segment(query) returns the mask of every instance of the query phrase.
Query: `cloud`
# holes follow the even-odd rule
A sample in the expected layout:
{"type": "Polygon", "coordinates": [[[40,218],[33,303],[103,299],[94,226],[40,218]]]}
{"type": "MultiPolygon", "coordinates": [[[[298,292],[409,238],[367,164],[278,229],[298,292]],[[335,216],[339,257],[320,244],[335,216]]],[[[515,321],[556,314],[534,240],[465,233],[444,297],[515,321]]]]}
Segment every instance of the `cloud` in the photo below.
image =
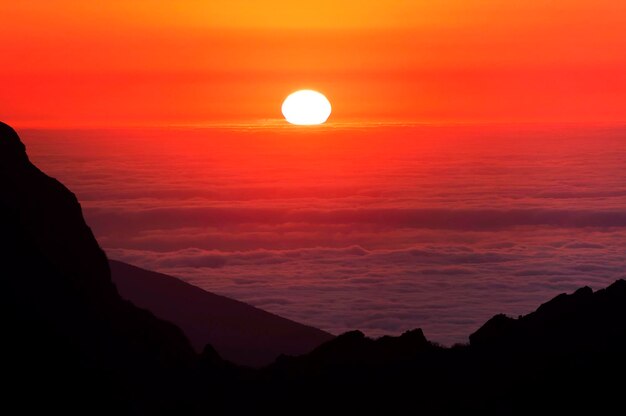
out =
{"type": "Polygon", "coordinates": [[[70,187],[81,201],[86,219],[109,256],[176,276],[206,289],[245,301],[286,317],[337,333],[360,328],[370,335],[396,334],[421,326],[430,339],[448,344],[467,341],[467,335],[495,313],[523,314],[554,296],[586,284],[598,289],[626,275],[626,182],[624,129],[570,128],[543,130],[535,126],[496,127],[390,126],[363,129],[337,129],[322,135],[314,133],[296,137],[270,129],[154,129],[33,132],[24,135],[31,160],[70,187]]]}
{"type": "Polygon", "coordinates": [[[191,249],[169,252],[129,249],[108,249],[110,256],[148,267],[154,267],[212,291],[246,301],[276,313],[339,333],[358,327],[371,335],[396,334],[415,327],[422,327],[431,339],[449,344],[466,341],[466,336],[494,314],[504,312],[514,315],[528,313],[553,296],[586,285],[599,288],[625,275],[626,261],[620,253],[626,250],[626,230],[594,231],[588,235],[589,244],[599,247],[611,247],[611,251],[596,248],[593,259],[575,243],[580,236],[576,229],[560,229],[531,227],[510,233],[496,230],[474,234],[468,243],[466,230],[446,235],[448,240],[437,243],[429,242],[402,248],[364,248],[360,246],[299,248],[295,249],[228,251],[191,249]],[[206,257],[225,259],[221,267],[192,267],[206,257]],[[289,300],[274,303],[271,299],[289,300]]]}
{"type": "Polygon", "coordinates": [[[626,227],[626,210],[544,209],[540,208],[518,209],[443,209],[368,208],[354,209],[291,209],[240,207],[190,207],[178,207],[139,209],[87,209],[86,212],[92,226],[97,229],[126,229],[126,230],[179,228],[194,225],[227,227],[235,225],[250,224],[278,225],[284,224],[331,225],[374,225],[380,228],[407,228],[485,230],[500,229],[521,226],[550,226],[570,228],[589,227],[626,227]]]}

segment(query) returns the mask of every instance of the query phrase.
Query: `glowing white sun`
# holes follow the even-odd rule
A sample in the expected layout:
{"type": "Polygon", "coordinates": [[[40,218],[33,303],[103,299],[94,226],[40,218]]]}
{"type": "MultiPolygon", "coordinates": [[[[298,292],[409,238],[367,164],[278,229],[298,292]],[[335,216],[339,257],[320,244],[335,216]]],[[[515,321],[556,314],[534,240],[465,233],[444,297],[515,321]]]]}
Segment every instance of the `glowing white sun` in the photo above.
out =
{"type": "Polygon", "coordinates": [[[289,95],[284,101],[282,105],[282,112],[286,120],[290,123],[296,125],[317,125],[325,123],[331,114],[331,105],[328,99],[322,94],[316,91],[310,90],[299,90],[289,95]]]}

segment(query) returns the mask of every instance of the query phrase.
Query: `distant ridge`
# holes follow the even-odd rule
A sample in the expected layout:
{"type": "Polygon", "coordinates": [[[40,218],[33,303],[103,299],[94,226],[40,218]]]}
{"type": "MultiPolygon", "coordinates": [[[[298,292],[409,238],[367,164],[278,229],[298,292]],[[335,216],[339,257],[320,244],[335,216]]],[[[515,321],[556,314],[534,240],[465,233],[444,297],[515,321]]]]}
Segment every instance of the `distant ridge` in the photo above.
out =
{"type": "Polygon", "coordinates": [[[268,365],[280,355],[299,355],[307,353],[334,337],[327,332],[289,320],[235,300],[209,292],[173,277],[139,268],[119,261],[110,260],[113,281],[122,296],[140,307],[148,309],[160,318],[176,324],[187,336],[198,353],[209,343],[222,357],[237,364],[256,366],[268,365]]]}

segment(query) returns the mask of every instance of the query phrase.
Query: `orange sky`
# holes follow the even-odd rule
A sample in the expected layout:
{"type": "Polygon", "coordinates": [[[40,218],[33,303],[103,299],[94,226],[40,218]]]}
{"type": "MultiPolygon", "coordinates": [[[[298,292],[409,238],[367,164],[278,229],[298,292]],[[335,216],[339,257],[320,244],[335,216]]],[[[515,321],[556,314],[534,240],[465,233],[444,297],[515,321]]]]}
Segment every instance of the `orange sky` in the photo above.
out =
{"type": "Polygon", "coordinates": [[[23,127],[86,126],[243,122],[280,117],[280,102],[289,92],[301,88],[319,89],[331,99],[334,109],[333,120],[444,122],[573,121],[626,122],[626,3],[621,0],[563,0],[511,1],[491,0],[408,1],[320,0],[316,2],[220,0],[206,1],[153,0],[93,2],[70,0],[3,2],[0,30],[0,119],[23,127]]]}

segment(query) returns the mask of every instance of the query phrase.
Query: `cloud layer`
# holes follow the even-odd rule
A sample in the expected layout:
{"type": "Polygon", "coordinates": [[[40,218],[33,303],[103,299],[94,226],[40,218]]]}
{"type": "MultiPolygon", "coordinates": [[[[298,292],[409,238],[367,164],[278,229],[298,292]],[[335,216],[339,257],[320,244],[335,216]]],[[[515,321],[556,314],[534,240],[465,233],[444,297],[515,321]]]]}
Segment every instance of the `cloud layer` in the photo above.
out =
{"type": "Polygon", "coordinates": [[[268,129],[239,131],[226,129],[44,132],[32,131],[23,134],[33,161],[76,191],[88,222],[111,257],[176,276],[206,289],[237,298],[273,312],[336,333],[357,328],[373,336],[396,333],[421,326],[429,338],[447,344],[466,341],[466,336],[494,313],[525,314],[557,294],[586,284],[597,288],[626,275],[626,171],[622,168],[626,155],[625,129],[533,129],[423,128],[406,126],[350,129],[304,134],[268,129]]]}

